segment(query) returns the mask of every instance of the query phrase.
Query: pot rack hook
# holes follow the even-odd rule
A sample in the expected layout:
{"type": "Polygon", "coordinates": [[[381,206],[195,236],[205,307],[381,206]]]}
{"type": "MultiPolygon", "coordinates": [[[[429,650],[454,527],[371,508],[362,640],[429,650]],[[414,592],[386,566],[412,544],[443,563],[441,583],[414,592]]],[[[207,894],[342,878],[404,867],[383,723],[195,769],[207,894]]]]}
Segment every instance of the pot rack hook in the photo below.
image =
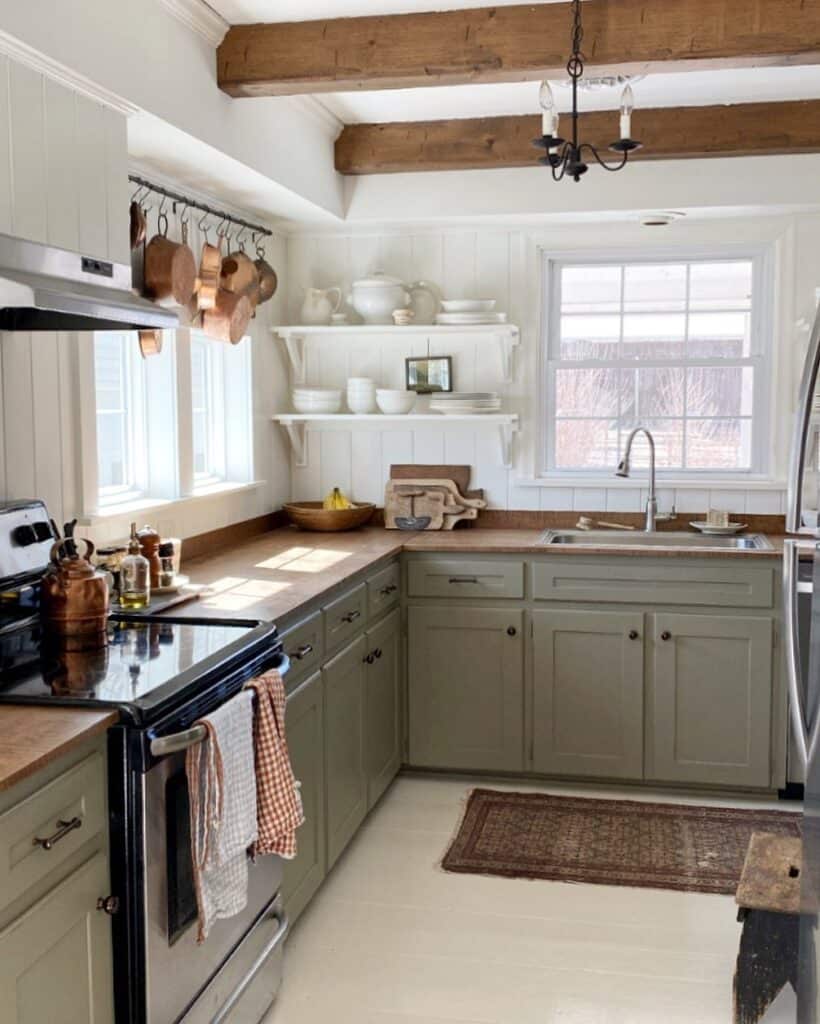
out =
{"type": "Polygon", "coordinates": [[[198,223],[198,227],[204,236],[205,242],[210,245],[209,234],[210,226],[208,222],[208,213],[206,210],[198,223]]]}
{"type": "Polygon", "coordinates": [[[259,231],[253,231],[251,237],[258,258],[264,259],[266,255],[266,251],[264,241],[264,235],[259,231]]]}
{"type": "Polygon", "coordinates": [[[239,251],[243,253],[245,252],[244,235],[246,230],[246,226],[240,223],[239,228],[236,236],[236,240],[239,251]]]}
{"type": "Polygon", "coordinates": [[[140,182],[131,197],[131,202],[137,202],[138,205],[141,205],[143,199],[147,198],[148,194],[150,193],[150,189],[140,182]],[[145,193],[142,196],[141,193],[145,193]]]}
{"type": "Polygon", "coordinates": [[[168,228],[168,217],[165,211],[165,207],[167,202],[167,196],[163,195],[158,208],[157,219],[157,223],[158,233],[163,236],[167,236],[168,228]]]}

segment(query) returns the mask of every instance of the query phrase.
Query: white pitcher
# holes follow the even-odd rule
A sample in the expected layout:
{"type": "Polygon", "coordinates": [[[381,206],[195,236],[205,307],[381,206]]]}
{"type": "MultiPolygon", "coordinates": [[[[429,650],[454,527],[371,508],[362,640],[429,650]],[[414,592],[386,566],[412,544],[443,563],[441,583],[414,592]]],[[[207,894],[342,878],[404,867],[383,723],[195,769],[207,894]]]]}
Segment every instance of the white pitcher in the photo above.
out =
{"type": "Polygon", "coordinates": [[[301,310],[301,323],[305,325],[326,325],[330,323],[331,317],[339,308],[342,298],[341,288],[332,287],[327,289],[311,288],[304,288],[305,297],[301,310]],[[335,301],[331,301],[330,296],[335,296],[335,301]]]}

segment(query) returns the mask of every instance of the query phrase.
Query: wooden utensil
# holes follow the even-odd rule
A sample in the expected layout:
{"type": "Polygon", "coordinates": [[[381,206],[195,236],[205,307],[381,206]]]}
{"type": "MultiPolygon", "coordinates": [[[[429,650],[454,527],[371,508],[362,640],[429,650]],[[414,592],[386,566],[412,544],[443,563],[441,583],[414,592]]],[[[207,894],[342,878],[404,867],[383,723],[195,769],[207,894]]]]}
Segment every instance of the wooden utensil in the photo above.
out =
{"type": "Polygon", "coordinates": [[[233,293],[223,288],[218,288],[215,305],[213,309],[203,311],[203,330],[211,338],[232,344],[238,344],[245,335],[253,312],[251,303],[247,295],[233,293]]]}
{"type": "Polygon", "coordinates": [[[168,221],[164,214],[159,217],[158,233],[148,243],[145,253],[144,281],[146,294],[155,301],[164,305],[186,306],[193,296],[196,287],[197,271],[196,264],[193,254],[187,244],[174,242],[167,237],[168,221]]]}

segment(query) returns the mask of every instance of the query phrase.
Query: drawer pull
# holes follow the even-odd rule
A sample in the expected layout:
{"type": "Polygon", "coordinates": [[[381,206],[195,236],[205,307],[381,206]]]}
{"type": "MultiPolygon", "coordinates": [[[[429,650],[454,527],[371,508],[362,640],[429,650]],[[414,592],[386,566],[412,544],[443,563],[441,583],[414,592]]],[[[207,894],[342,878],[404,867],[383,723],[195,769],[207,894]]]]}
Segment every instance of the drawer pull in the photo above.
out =
{"type": "Polygon", "coordinates": [[[46,838],[35,837],[33,840],[33,845],[40,845],[45,851],[50,851],[56,843],[62,839],[72,831],[80,828],[82,824],[82,819],[76,816],[69,820],[58,819],[57,823],[58,829],[54,834],[46,838]]]}
{"type": "Polygon", "coordinates": [[[374,661],[374,657],[373,653],[368,653],[362,660],[367,664],[372,665],[374,661]]]}
{"type": "Polygon", "coordinates": [[[373,652],[373,654],[376,659],[380,659],[382,656],[383,651],[379,648],[376,648],[373,652]]]}
{"type": "Polygon", "coordinates": [[[353,610],[342,616],[341,621],[349,624],[353,622],[361,616],[361,612],[358,610],[353,610]]]}
{"type": "Polygon", "coordinates": [[[314,651],[313,645],[307,643],[302,645],[294,652],[288,652],[288,656],[293,659],[300,661],[302,660],[314,651]]]}
{"type": "Polygon", "coordinates": [[[509,626],[506,631],[508,636],[512,637],[516,636],[517,632],[516,628],[513,626],[509,626]]]}
{"type": "Polygon", "coordinates": [[[398,588],[396,584],[390,584],[386,586],[381,588],[379,592],[383,596],[388,596],[395,592],[398,588]]]}
{"type": "Polygon", "coordinates": [[[449,584],[472,584],[479,585],[479,580],[475,577],[468,577],[449,577],[449,584]]]}
{"type": "Polygon", "coordinates": [[[671,638],[671,633],[668,631],[663,631],[660,636],[662,641],[669,641],[671,638]]]}
{"type": "Polygon", "coordinates": [[[634,630],[630,630],[628,636],[630,640],[635,640],[639,639],[639,635],[638,631],[633,629],[634,630]]]}
{"type": "Polygon", "coordinates": [[[96,910],[104,912],[110,916],[113,916],[119,912],[120,906],[120,902],[118,896],[109,896],[104,898],[98,898],[96,905],[96,910]]]}

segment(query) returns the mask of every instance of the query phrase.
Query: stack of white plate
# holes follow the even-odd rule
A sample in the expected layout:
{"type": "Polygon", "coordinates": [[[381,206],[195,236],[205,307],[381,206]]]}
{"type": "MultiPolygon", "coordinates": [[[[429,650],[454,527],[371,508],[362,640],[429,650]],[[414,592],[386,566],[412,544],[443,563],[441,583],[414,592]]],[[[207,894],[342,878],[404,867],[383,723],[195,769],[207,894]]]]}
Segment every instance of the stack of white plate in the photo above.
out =
{"type": "Polygon", "coordinates": [[[507,322],[507,314],[494,312],[496,300],[492,299],[451,299],[441,301],[442,311],[436,317],[436,323],[441,325],[464,326],[488,324],[503,324],[507,322]]]}
{"type": "Polygon", "coordinates": [[[341,389],[329,387],[305,387],[293,388],[292,399],[294,410],[299,413],[320,415],[338,413],[342,403],[342,393],[341,389]]]}
{"type": "Polygon", "coordinates": [[[430,405],[430,411],[448,415],[468,415],[499,412],[501,408],[501,400],[496,393],[490,392],[461,393],[457,392],[449,393],[435,393],[431,396],[430,405]]]}

